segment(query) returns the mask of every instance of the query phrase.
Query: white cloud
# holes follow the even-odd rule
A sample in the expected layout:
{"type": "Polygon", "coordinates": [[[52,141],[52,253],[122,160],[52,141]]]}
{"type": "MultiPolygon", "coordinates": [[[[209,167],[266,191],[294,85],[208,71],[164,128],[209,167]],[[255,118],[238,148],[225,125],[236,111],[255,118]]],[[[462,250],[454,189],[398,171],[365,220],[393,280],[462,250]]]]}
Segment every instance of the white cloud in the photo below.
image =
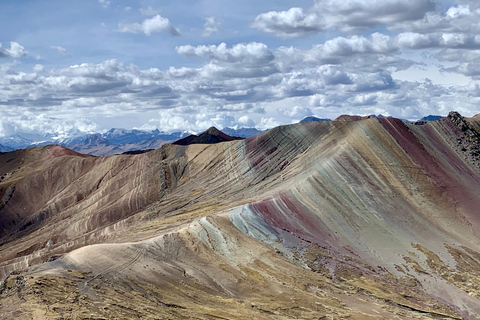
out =
{"type": "Polygon", "coordinates": [[[406,0],[347,0],[341,1],[335,0],[317,1],[314,6],[306,10],[296,7],[291,8],[285,11],[271,11],[266,13],[258,14],[251,26],[264,32],[271,33],[282,38],[299,37],[328,30],[340,30],[346,32],[355,32],[375,27],[380,24],[384,24],[388,26],[392,26],[398,23],[423,19],[428,12],[434,11],[436,6],[434,0],[420,0],[416,1],[406,0]]]}
{"type": "Polygon", "coordinates": [[[480,35],[473,35],[461,33],[433,33],[425,34],[419,33],[408,32],[404,33],[400,33],[397,37],[397,40],[400,46],[414,49],[435,48],[462,48],[475,49],[480,48],[480,35]]]}
{"type": "Polygon", "coordinates": [[[77,118],[53,117],[43,113],[37,114],[27,111],[23,111],[9,117],[9,119],[2,119],[0,122],[0,136],[7,136],[22,133],[32,134],[51,135],[55,134],[54,137],[59,138],[88,133],[97,132],[100,130],[99,125],[85,118],[77,118]]]}
{"type": "Polygon", "coordinates": [[[258,15],[252,25],[252,27],[256,28],[264,32],[271,33],[283,38],[296,37],[307,35],[313,33],[319,32],[326,29],[327,27],[317,13],[313,12],[306,14],[302,8],[295,7],[285,11],[279,11],[281,12],[272,11],[258,15]]]}
{"type": "Polygon", "coordinates": [[[476,62],[470,62],[468,63],[463,63],[458,65],[454,67],[446,68],[442,69],[442,71],[447,72],[452,72],[462,74],[473,79],[478,80],[480,79],[480,63],[476,62]]]}
{"type": "Polygon", "coordinates": [[[208,17],[205,19],[206,21],[204,25],[204,28],[202,32],[202,37],[209,37],[213,34],[219,32],[219,29],[221,25],[221,22],[219,21],[214,17],[208,17]]]}
{"type": "Polygon", "coordinates": [[[28,52],[27,52],[23,46],[16,42],[11,41],[13,42],[10,42],[10,49],[3,49],[2,47],[2,43],[0,43],[0,58],[5,57],[15,58],[20,58],[26,56],[28,52]]]}
{"type": "Polygon", "coordinates": [[[446,16],[450,17],[450,18],[454,19],[471,14],[470,10],[468,5],[460,5],[458,6],[454,6],[449,8],[446,12],[446,16]]]}
{"type": "Polygon", "coordinates": [[[267,63],[275,58],[272,53],[265,44],[254,42],[246,43],[236,44],[229,49],[225,43],[221,43],[220,45],[208,45],[210,46],[203,45],[197,46],[185,45],[176,47],[177,52],[182,55],[191,56],[207,57],[219,61],[236,63],[236,62],[257,64],[258,63],[267,63]]]}
{"type": "MultiPolygon", "coordinates": [[[[246,50],[247,44],[238,44],[243,49],[234,51],[235,45],[217,51],[218,47],[198,51],[211,59],[199,68],[141,69],[135,65],[127,66],[116,60],[108,60],[98,64],[86,63],[64,68],[47,70],[39,66],[30,73],[12,71],[13,66],[0,65],[0,105],[6,119],[12,120],[4,126],[20,130],[47,132],[54,130],[68,131],[71,126],[83,130],[90,130],[88,126],[82,127],[75,119],[94,117],[128,117],[132,114],[144,114],[149,128],[155,127],[167,131],[182,130],[202,131],[212,125],[219,127],[241,125],[263,129],[301,119],[312,114],[333,118],[341,113],[362,114],[382,113],[409,118],[420,117],[433,112],[444,114],[451,106],[462,105],[464,110],[476,109],[474,98],[480,91],[473,87],[462,89],[458,87],[446,88],[427,81],[422,83],[394,80],[388,70],[372,63],[378,56],[362,56],[365,64],[372,67],[357,66],[355,59],[348,63],[316,65],[300,62],[291,65],[291,69],[272,73],[258,74],[250,73],[250,77],[245,77],[237,70],[245,61],[266,59],[259,52],[269,52],[268,63],[278,64],[280,59],[291,59],[268,50],[246,50]],[[70,124],[66,127],[59,124],[68,120],[70,124]],[[156,120],[151,123],[152,114],[156,120]]],[[[478,76],[478,69],[465,67],[449,71],[467,73],[474,77],[478,76]]],[[[375,49],[369,45],[354,45],[357,53],[375,49]]],[[[309,50],[297,50],[297,55],[308,56],[309,50]]],[[[389,52],[389,47],[378,46],[375,50],[389,52]]]]}
{"type": "Polygon", "coordinates": [[[255,123],[249,116],[245,115],[238,118],[238,121],[237,121],[240,126],[240,127],[244,127],[248,128],[255,127],[255,123]]]}
{"type": "Polygon", "coordinates": [[[296,105],[292,108],[286,109],[280,109],[279,111],[283,113],[285,115],[290,118],[292,118],[295,120],[301,120],[306,117],[309,116],[313,115],[312,111],[309,107],[305,107],[296,105]]]}
{"type": "Polygon", "coordinates": [[[33,68],[34,69],[32,69],[34,73],[40,73],[44,71],[44,66],[40,64],[36,64],[33,68]]]}
{"type": "Polygon", "coordinates": [[[68,53],[66,49],[60,46],[53,46],[53,45],[49,47],[55,50],[59,53],[63,55],[68,55],[68,53]]]}
{"type": "Polygon", "coordinates": [[[480,59],[480,50],[456,49],[447,48],[442,50],[435,55],[436,58],[441,61],[451,61],[455,62],[458,61],[462,61],[466,62],[475,61],[480,59]]]}
{"type": "Polygon", "coordinates": [[[107,0],[98,0],[99,3],[105,8],[106,8],[110,5],[111,1],[107,0]]]}
{"type": "Polygon", "coordinates": [[[257,128],[261,130],[265,130],[268,129],[281,125],[281,124],[279,121],[272,117],[262,117],[259,124],[258,124],[257,128]]]}
{"type": "Polygon", "coordinates": [[[446,32],[453,33],[478,33],[480,30],[480,23],[479,19],[480,15],[480,11],[474,7],[478,7],[478,3],[475,4],[472,2],[465,4],[464,3],[469,1],[462,0],[460,5],[449,7],[446,11],[438,10],[429,12],[421,19],[414,21],[409,21],[399,22],[390,29],[397,30],[426,33],[446,32]]]}
{"type": "Polygon", "coordinates": [[[180,35],[179,31],[172,26],[168,18],[165,18],[160,15],[155,15],[154,17],[146,19],[141,23],[132,23],[128,24],[120,23],[119,26],[119,31],[127,33],[143,33],[149,36],[153,33],[164,32],[168,33],[173,36],[178,36],[180,35]]]}

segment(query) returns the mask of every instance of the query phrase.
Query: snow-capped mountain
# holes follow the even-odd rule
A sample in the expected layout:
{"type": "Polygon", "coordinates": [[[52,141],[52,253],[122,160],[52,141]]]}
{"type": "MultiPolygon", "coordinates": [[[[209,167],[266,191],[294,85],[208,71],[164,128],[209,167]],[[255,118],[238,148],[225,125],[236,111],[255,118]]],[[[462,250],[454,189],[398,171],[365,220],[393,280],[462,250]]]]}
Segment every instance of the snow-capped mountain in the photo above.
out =
{"type": "Polygon", "coordinates": [[[244,127],[237,129],[227,127],[221,130],[221,131],[226,134],[230,136],[235,137],[247,138],[258,134],[264,131],[257,130],[256,128],[246,128],[244,127]]]}
{"type": "MultiPolygon", "coordinates": [[[[61,145],[78,152],[93,155],[102,156],[142,150],[156,149],[167,143],[171,143],[189,135],[189,132],[175,132],[171,133],[163,132],[157,129],[149,131],[134,129],[130,130],[119,128],[113,128],[103,133],[83,132],[76,130],[65,132],[59,132],[46,134],[18,133],[10,136],[0,137],[0,152],[5,152],[38,146],[53,144],[61,145]]],[[[224,133],[233,137],[248,138],[263,132],[255,128],[227,128],[220,130],[224,133]]],[[[300,122],[319,121],[329,121],[329,119],[325,119],[314,117],[307,117],[300,122]]],[[[424,123],[427,121],[437,120],[441,116],[429,116],[422,119],[418,123],[424,123]]],[[[380,115],[378,117],[384,117],[380,115]]]]}
{"type": "Polygon", "coordinates": [[[129,151],[136,150],[152,149],[160,147],[163,144],[175,141],[183,137],[188,134],[180,132],[165,133],[158,130],[148,131],[113,128],[106,132],[102,133],[76,133],[69,135],[62,133],[57,133],[45,135],[39,135],[24,133],[18,133],[14,135],[0,138],[0,152],[3,152],[43,145],[58,144],[82,153],[94,155],[106,155],[117,154],[129,151]]]}

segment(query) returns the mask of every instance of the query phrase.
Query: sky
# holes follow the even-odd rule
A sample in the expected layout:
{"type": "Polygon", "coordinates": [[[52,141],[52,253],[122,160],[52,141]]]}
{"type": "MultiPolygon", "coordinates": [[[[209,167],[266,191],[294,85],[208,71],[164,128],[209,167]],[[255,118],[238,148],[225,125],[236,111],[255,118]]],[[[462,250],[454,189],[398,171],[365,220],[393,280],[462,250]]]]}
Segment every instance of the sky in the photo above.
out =
{"type": "Polygon", "coordinates": [[[438,1],[434,0],[264,0],[260,1],[200,0],[153,1],[149,0],[91,0],[75,1],[53,0],[1,0],[0,6],[0,137],[21,132],[37,134],[84,132],[95,132],[116,128],[199,132],[210,127],[254,127],[261,129],[297,122],[308,115],[333,119],[343,114],[362,115],[378,114],[413,120],[428,115],[444,115],[453,110],[470,117],[480,112],[480,2],[473,0],[438,1]]]}

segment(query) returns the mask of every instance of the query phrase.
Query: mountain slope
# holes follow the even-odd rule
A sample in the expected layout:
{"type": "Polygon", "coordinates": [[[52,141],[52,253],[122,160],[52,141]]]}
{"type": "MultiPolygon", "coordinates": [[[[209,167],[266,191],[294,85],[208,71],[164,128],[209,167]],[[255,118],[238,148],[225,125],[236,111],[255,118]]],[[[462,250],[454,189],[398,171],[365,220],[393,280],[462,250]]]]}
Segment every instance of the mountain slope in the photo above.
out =
{"type": "Polygon", "coordinates": [[[214,144],[168,145],[148,153],[100,158],[79,155],[60,147],[43,147],[0,156],[0,166],[8,175],[1,183],[4,206],[0,211],[3,231],[0,250],[3,284],[0,293],[3,318],[29,318],[37,314],[50,317],[210,319],[214,318],[303,319],[333,318],[338,319],[476,319],[480,317],[480,243],[479,232],[480,135],[478,122],[452,112],[447,118],[417,126],[393,118],[343,119],[343,121],[313,122],[278,127],[247,139],[214,144]]]}

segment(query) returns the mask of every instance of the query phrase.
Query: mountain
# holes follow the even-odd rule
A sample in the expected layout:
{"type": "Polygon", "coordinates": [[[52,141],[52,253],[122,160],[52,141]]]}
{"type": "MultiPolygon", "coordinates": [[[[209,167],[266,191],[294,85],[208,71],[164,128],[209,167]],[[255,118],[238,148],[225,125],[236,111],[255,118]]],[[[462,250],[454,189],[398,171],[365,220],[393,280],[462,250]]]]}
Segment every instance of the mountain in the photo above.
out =
{"type": "Polygon", "coordinates": [[[307,117],[300,121],[300,123],[310,122],[321,121],[331,121],[331,119],[324,118],[320,118],[312,116],[308,116],[310,117],[307,117]]]}
{"type": "Polygon", "coordinates": [[[0,146],[0,152],[9,152],[15,150],[13,149],[12,148],[1,145],[0,146]]]}
{"type": "Polygon", "coordinates": [[[420,121],[435,121],[445,118],[442,116],[434,115],[431,115],[424,117],[419,120],[420,121]]]}
{"type": "Polygon", "coordinates": [[[190,135],[184,138],[174,142],[171,144],[177,145],[181,145],[186,146],[184,145],[199,144],[212,144],[229,141],[240,140],[244,138],[232,137],[222,132],[215,127],[211,127],[201,134],[197,136],[198,135],[190,135]]]}
{"type": "Polygon", "coordinates": [[[226,134],[230,136],[245,138],[249,138],[250,137],[258,134],[262,132],[264,132],[254,128],[244,128],[244,127],[237,129],[227,127],[221,130],[221,131],[226,134]]]}
{"type": "Polygon", "coordinates": [[[54,134],[42,135],[26,134],[24,133],[0,138],[0,144],[4,145],[6,151],[10,151],[14,150],[46,145],[56,144],[64,146],[78,152],[92,155],[101,156],[124,153],[129,151],[155,149],[166,143],[172,142],[179,139],[185,135],[181,132],[165,133],[158,130],[148,131],[113,128],[104,133],[99,133],[79,134],[79,132],[73,132],[73,137],[65,137],[65,135],[54,134]]]}
{"type": "Polygon", "coordinates": [[[51,135],[42,135],[22,133],[21,134],[17,134],[9,136],[4,137],[0,137],[0,144],[13,150],[26,148],[41,145],[49,142],[53,140],[51,135]]]}
{"type": "MultiPolygon", "coordinates": [[[[21,133],[5,137],[0,137],[0,152],[6,152],[20,149],[53,144],[62,145],[75,151],[91,155],[102,156],[134,152],[145,150],[156,149],[167,143],[171,143],[185,137],[185,133],[179,132],[168,133],[159,131],[158,129],[150,131],[136,130],[137,129],[129,130],[118,128],[113,128],[103,133],[93,133],[83,134],[78,130],[65,133],[55,133],[42,135],[21,133]]],[[[242,128],[236,129],[227,127],[220,131],[232,137],[247,138],[263,132],[255,128],[242,128]]],[[[338,121],[355,119],[359,120],[371,117],[383,118],[385,116],[379,115],[373,115],[364,117],[343,115],[333,121],[338,121]]],[[[428,116],[414,123],[420,125],[429,121],[433,121],[443,118],[439,116],[428,116]]],[[[301,121],[303,123],[313,121],[331,121],[328,119],[323,119],[315,117],[307,117],[301,121]]],[[[410,123],[410,121],[402,120],[405,122],[410,123]]]]}
{"type": "Polygon", "coordinates": [[[140,150],[156,149],[166,143],[169,143],[181,138],[183,135],[181,132],[165,133],[158,130],[149,131],[135,130],[129,130],[117,128],[113,128],[106,132],[101,134],[91,134],[70,139],[66,139],[56,142],[61,145],[83,153],[100,156],[116,154],[140,150]]]}
{"type": "Polygon", "coordinates": [[[445,117],[433,115],[429,115],[429,116],[424,117],[419,120],[414,122],[415,125],[423,125],[431,121],[437,121],[442,119],[445,117]]]}
{"type": "Polygon", "coordinates": [[[0,319],[58,318],[101,319],[448,319],[480,319],[480,192],[480,121],[452,112],[445,118],[418,126],[393,118],[369,118],[343,117],[341,121],[320,121],[281,126],[246,139],[213,144],[167,145],[147,153],[96,157],[80,154],[61,146],[43,146],[0,154],[0,319]]]}
{"type": "Polygon", "coordinates": [[[366,116],[348,115],[342,115],[332,120],[335,121],[344,121],[348,122],[355,121],[359,121],[367,118],[366,116]]]}
{"type": "Polygon", "coordinates": [[[471,118],[468,119],[471,121],[480,121],[480,113],[475,115],[471,118]]]}
{"type": "Polygon", "coordinates": [[[184,135],[180,132],[168,133],[161,132],[157,129],[152,131],[130,130],[114,128],[106,132],[103,137],[108,140],[113,144],[121,145],[142,144],[146,141],[159,140],[168,141],[172,141],[178,139],[184,135]]]}

